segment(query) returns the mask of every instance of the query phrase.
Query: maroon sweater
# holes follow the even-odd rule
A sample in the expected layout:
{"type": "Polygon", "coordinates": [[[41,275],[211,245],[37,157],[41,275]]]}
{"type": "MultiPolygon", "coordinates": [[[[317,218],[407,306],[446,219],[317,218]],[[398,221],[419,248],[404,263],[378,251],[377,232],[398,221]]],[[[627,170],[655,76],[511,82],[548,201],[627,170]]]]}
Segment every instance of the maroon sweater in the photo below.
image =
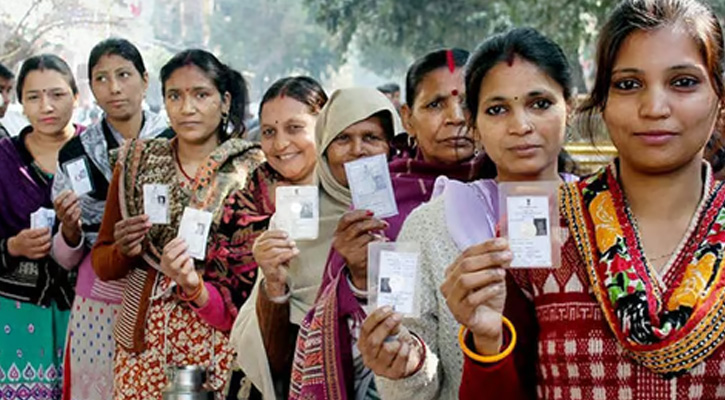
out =
{"type": "MultiPolygon", "coordinates": [[[[505,312],[516,328],[519,341],[513,355],[494,365],[482,365],[466,357],[459,399],[505,399],[510,400],[550,399],[635,400],[714,399],[725,398],[725,353],[721,347],[704,362],[683,376],[667,379],[634,362],[625,354],[608,325],[589,284],[584,264],[571,238],[562,249],[562,268],[551,270],[513,271],[509,289],[505,312]]],[[[675,268],[662,278],[667,286],[672,285],[675,268]]]]}

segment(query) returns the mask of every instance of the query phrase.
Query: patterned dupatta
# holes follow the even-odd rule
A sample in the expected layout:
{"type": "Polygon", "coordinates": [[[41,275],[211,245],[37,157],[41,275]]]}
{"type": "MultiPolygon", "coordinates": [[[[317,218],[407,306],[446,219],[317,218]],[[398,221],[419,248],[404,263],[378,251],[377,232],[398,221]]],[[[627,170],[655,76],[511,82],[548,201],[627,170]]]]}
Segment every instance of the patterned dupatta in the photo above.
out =
{"type": "Polygon", "coordinates": [[[678,376],[695,367],[713,353],[725,340],[725,277],[723,273],[725,250],[725,189],[722,182],[714,182],[709,164],[703,168],[705,181],[702,199],[686,237],[672,258],[663,278],[669,284],[666,288],[658,282],[658,274],[645,258],[634,218],[629,209],[625,196],[616,176],[617,164],[613,163],[586,180],[564,186],[561,191],[561,201],[563,212],[586,266],[591,285],[611,329],[622,346],[636,362],[665,377],[678,376]]]}
{"type": "MultiPolygon", "coordinates": [[[[157,277],[164,246],[176,237],[183,211],[186,206],[214,213],[212,232],[216,229],[221,218],[222,203],[229,193],[244,186],[247,177],[252,170],[264,160],[258,145],[239,139],[228,140],[215,149],[197,170],[194,180],[185,187],[178,184],[174,152],[175,140],[156,139],[147,141],[139,140],[130,140],[119,153],[118,165],[121,169],[119,184],[119,202],[123,219],[144,214],[143,184],[163,184],[169,186],[169,225],[154,225],[148,233],[143,244],[143,259],[152,269],[134,268],[128,276],[129,282],[122,301],[122,312],[113,330],[119,344],[128,350],[139,351],[143,349],[143,324],[138,324],[139,316],[145,316],[148,306],[144,296],[157,277]]],[[[220,264],[214,263],[212,268],[205,268],[204,263],[197,262],[197,269],[202,270],[205,281],[216,282],[230,279],[230,270],[220,270],[220,264]]],[[[232,294],[221,291],[225,301],[232,294]]]]}
{"type": "Polygon", "coordinates": [[[312,399],[348,400],[348,393],[353,392],[354,378],[352,353],[344,350],[352,347],[352,338],[349,332],[348,319],[351,318],[361,324],[366,315],[359,303],[350,290],[345,290],[347,275],[340,272],[320,294],[315,305],[302,322],[297,342],[293,364],[289,400],[312,399]]]}

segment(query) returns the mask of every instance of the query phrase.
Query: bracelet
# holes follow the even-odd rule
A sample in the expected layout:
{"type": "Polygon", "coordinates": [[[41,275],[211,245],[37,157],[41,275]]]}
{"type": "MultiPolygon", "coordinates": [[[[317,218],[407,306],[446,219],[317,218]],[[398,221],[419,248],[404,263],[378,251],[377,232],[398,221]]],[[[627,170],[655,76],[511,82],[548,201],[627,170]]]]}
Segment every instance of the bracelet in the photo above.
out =
{"type": "Polygon", "coordinates": [[[463,326],[460,327],[459,332],[459,343],[464,353],[473,360],[482,363],[495,363],[500,361],[509,356],[513,351],[515,347],[517,339],[516,331],[510,320],[504,316],[502,316],[503,325],[509,329],[511,336],[509,344],[503,351],[498,354],[490,356],[485,356],[477,354],[476,352],[470,349],[465,340],[467,329],[463,326]]]}
{"type": "Polygon", "coordinates": [[[419,336],[412,332],[409,333],[413,336],[417,343],[416,347],[419,347],[419,356],[420,358],[418,363],[414,370],[414,374],[418,372],[423,366],[425,362],[427,356],[427,352],[425,344],[419,336]]]}
{"type": "Polygon", "coordinates": [[[200,297],[203,292],[204,287],[204,283],[202,275],[197,271],[197,275],[199,276],[200,283],[195,291],[191,295],[187,296],[178,284],[177,287],[177,294],[180,299],[184,301],[192,303],[200,297]]]}

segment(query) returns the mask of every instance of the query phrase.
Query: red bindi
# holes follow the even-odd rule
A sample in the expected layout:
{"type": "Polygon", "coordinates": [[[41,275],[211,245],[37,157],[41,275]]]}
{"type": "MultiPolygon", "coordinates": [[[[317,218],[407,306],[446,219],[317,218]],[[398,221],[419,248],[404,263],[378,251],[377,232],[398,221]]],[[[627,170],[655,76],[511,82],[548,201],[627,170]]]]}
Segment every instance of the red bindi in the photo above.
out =
{"type": "Polygon", "coordinates": [[[451,93],[453,97],[454,96],[458,96],[459,93],[457,89],[453,89],[451,93]]]}

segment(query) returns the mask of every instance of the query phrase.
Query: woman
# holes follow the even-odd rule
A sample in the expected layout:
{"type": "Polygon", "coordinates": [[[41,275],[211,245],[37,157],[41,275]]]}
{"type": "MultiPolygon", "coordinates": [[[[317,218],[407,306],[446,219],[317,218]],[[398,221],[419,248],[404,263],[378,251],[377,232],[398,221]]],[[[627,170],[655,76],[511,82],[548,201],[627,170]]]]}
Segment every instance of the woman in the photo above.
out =
{"type": "Polygon", "coordinates": [[[341,396],[362,399],[377,396],[372,373],[364,366],[355,345],[362,320],[366,314],[360,306],[365,304],[367,283],[367,244],[376,240],[395,240],[405,219],[413,209],[430,198],[436,178],[441,175],[464,181],[496,173],[485,168],[482,156],[476,156],[471,133],[465,125],[463,100],[465,96],[463,69],[469,53],[458,49],[435,51],[424,56],[413,64],[406,75],[407,101],[402,110],[403,121],[408,132],[406,136],[416,145],[404,149],[404,154],[389,165],[399,214],[383,221],[376,219],[365,210],[348,211],[341,219],[334,236],[333,251],[328,260],[319,299],[303,321],[294,373],[293,397],[302,397],[307,393],[326,394],[339,391],[341,396]],[[303,372],[315,353],[302,351],[309,346],[304,338],[315,338],[324,331],[322,348],[330,357],[322,360],[324,369],[346,383],[342,388],[333,387],[335,379],[316,382],[303,372]],[[316,320],[316,315],[325,319],[316,320]]]}
{"type": "Polygon", "coordinates": [[[0,162],[3,172],[0,176],[0,321],[3,349],[0,353],[0,392],[8,399],[24,399],[30,397],[60,399],[63,378],[61,362],[70,307],[73,301],[74,275],[60,268],[50,256],[52,226],[31,226],[31,214],[42,209],[52,209],[51,194],[51,183],[57,167],[59,150],[83,129],[70,123],[77,101],[78,89],[70,68],[63,60],[54,55],[45,54],[26,59],[18,76],[17,96],[30,123],[16,138],[0,140],[0,162]]]}
{"type": "Polygon", "coordinates": [[[722,228],[724,192],[720,183],[714,181],[710,166],[703,162],[703,149],[715,127],[723,105],[723,35],[717,16],[701,2],[678,0],[625,0],[615,9],[599,35],[596,84],[583,109],[590,118],[600,112],[619,155],[615,161],[586,180],[563,187],[561,208],[571,234],[562,251],[562,267],[552,271],[509,271],[514,282],[504,288],[502,277],[488,283],[473,276],[501,275],[501,254],[508,250],[506,241],[484,244],[470,249],[459,261],[469,264],[465,273],[460,262],[451,265],[444,288],[452,313],[471,331],[464,336],[467,355],[460,396],[473,400],[484,386],[492,396],[514,399],[551,398],[667,398],[714,399],[722,396],[722,370],[725,354],[722,350],[723,243],[722,228]]]}
{"type": "MultiPolygon", "coordinates": [[[[498,217],[497,181],[481,180],[470,185],[442,179],[439,183],[442,194],[413,212],[405,223],[397,241],[418,243],[421,249],[420,282],[420,318],[401,321],[401,317],[388,308],[376,309],[363,324],[359,346],[366,366],[375,371],[383,398],[456,399],[460,378],[460,349],[456,340],[457,325],[437,291],[443,280],[442,266],[451,264],[469,246],[493,238],[498,217]],[[398,338],[382,343],[391,334],[398,338]]],[[[569,177],[559,175],[557,157],[561,151],[572,101],[572,86],[569,66],[564,54],[556,44],[533,29],[516,29],[484,41],[471,58],[466,75],[467,102],[472,127],[480,136],[488,155],[496,165],[498,181],[558,181],[569,177]]]]}
{"type": "Polygon", "coordinates": [[[66,371],[64,389],[67,398],[75,400],[107,399],[113,397],[113,341],[111,334],[120,305],[125,280],[106,282],[98,280],[91,265],[91,249],[97,238],[112,172],[109,154],[127,139],[156,137],[167,129],[167,123],[159,116],[143,111],[141,106],[148,84],[148,77],[143,60],[137,48],[125,39],[111,38],[98,43],[91,51],[88,67],[92,93],[105,114],[102,121],[90,127],[81,135],[72,139],[60,151],[58,165],[81,158],[85,160],[94,191],[79,196],[73,192],[70,176],[60,167],[56,173],[53,185],[54,207],[61,223],[53,241],[52,254],[59,264],[70,271],[79,266],[76,295],[71,313],[64,366],[66,371]]]}
{"type": "Polygon", "coordinates": [[[474,144],[473,133],[466,125],[464,100],[466,90],[463,78],[465,64],[469,57],[469,52],[461,49],[435,51],[425,55],[411,65],[406,75],[406,104],[401,108],[403,124],[407,134],[399,136],[408,138],[401,157],[397,157],[390,165],[399,212],[397,216],[387,219],[390,226],[386,233],[387,237],[392,240],[396,238],[406,218],[414,208],[430,199],[435,181],[440,175],[462,181],[492,177],[496,174],[483,154],[479,154],[474,144]],[[413,156],[405,157],[405,153],[413,156]]]}
{"type": "Polygon", "coordinates": [[[333,94],[318,118],[316,126],[317,174],[313,182],[319,183],[320,205],[320,221],[318,240],[292,242],[283,231],[275,229],[273,222],[268,231],[258,237],[253,246],[254,259],[261,269],[264,277],[256,286],[251,300],[243,307],[232,334],[240,366],[249,379],[260,391],[264,398],[285,397],[289,390],[289,378],[299,325],[313,303],[322,280],[322,268],[330,250],[332,235],[340,217],[351,206],[351,198],[344,172],[344,164],[360,158],[381,154],[391,154],[389,143],[395,133],[400,131],[396,112],[387,98],[376,90],[365,88],[340,89],[333,94]]]}
{"type": "Polygon", "coordinates": [[[97,241],[92,252],[92,265],[99,278],[106,281],[127,277],[120,314],[114,328],[116,351],[114,358],[114,399],[138,399],[159,398],[168,381],[165,369],[186,365],[199,365],[208,369],[208,386],[219,399],[227,382],[233,355],[227,336],[240,304],[237,294],[243,290],[249,277],[238,272],[236,266],[223,265],[210,259],[205,262],[193,261],[187,252],[189,244],[177,236],[182,215],[187,207],[212,213],[214,224],[218,224],[222,202],[228,193],[244,185],[248,173],[262,161],[263,156],[257,146],[237,138],[245,131],[242,122],[247,100],[247,89],[241,75],[220,62],[214,55],[202,50],[187,50],[174,56],[161,70],[162,91],[175,139],[131,140],[122,148],[109,189],[107,204],[97,241]],[[152,225],[144,211],[144,185],[167,185],[168,224],[152,225]]]}
{"type": "MultiPolygon", "coordinates": [[[[233,192],[225,201],[221,221],[212,241],[209,257],[224,265],[240,265],[238,270],[249,275],[248,288],[251,289],[256,280],[257,266],[252,255],[252,246],[255,239],[267,229],[275,209],[274,196],[276,186],[313,184],[317,156],[314,131],[316,121],[321,109],[327,101],[327,96],[320,84],[311,78],[302,76],[283,78],[274,83],[265,93],[261,101],[259,116],[261,123],[261,147],[267,161],[254,170],[243,189],[233,192]]],[[[241,376],[234,375],[230,389],[230,398],[237,398],[241,376]]],[[[241,294],[245,300],[249,295],[249,290],[241,294]]],[[[255,399],[260,394],[254,393],[255,399]]]]}

